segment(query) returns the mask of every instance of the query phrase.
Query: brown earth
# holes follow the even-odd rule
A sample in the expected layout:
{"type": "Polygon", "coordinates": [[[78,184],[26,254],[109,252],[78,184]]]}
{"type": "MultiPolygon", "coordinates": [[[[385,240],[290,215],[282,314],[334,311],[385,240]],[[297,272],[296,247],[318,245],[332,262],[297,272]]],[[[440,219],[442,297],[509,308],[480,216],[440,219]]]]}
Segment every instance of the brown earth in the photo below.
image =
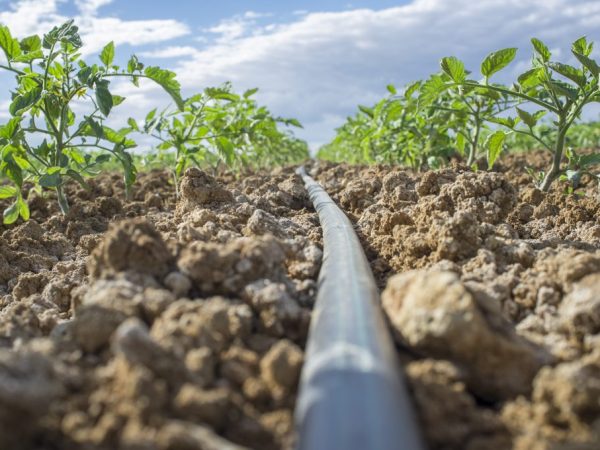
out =
{"type": "Polygon", "coordinates": [[[405,366],[429,449],[535,449],[600,449],[600,205],[596,183],[581,187],[581,194],[567,195],[559,182],[549,194],[535,189],[525,166],[543,167],[547,156],[542,153],[508,155],[495,172],[472,172],[462,167],[416,174],[389,167],[357,167],[319,163],[313,172],[354,221],[383,291],[382,302],[405,366]]]}
{"type": "MultiPolygon", "coordinates": [[[[301,182],[290,168],[243,176],[220,175],[216,178],[192,168],[181,183],[182,199],[176,200],[167,172],[142,173],[131,202],[123,201],[123,185],[118,174],[93,180],[90,193],[71,185],[72,210],[67,217],[60,216],[54,202],[31,193],[32,221],[0,229],[0,449],[107,449],[290,448],[293,444],[292,415],[321,254],[320,229],[301,182]]],[[[314,174],[355,223],[383,292],[383,305],[405,370],[430,449],[594,449],[600,446],[600,209],[595,184],[583,185],[582,195],[566,195],[559,183],[548,195],[533,188],[526,166],[543,167],[548,158],[542,153],[508,155],[494,172],[471,172],[460,166],[419,174],[383,166],[361,167],[318,163],[312,166],[314,174]]]]}
{"type": "Polygon", "coordinates": [[[69,192],[72,208],[67,218],[60,216],[53,201],[31,194],[32,220],[0,229],[0,449],[143,449],[290,448],[293,442],[292,413],[321,256],[320,230],[301,183],[290,169],[236,179],[228,175],[217,179],[197,169],[189,169],[181,185],[182,198],[176,202],[167,172],[144,173],[134,188],[134,201],[123,202],[123,187],[119,175],[92,180],[90,193],[71,185],[69,192]]]}

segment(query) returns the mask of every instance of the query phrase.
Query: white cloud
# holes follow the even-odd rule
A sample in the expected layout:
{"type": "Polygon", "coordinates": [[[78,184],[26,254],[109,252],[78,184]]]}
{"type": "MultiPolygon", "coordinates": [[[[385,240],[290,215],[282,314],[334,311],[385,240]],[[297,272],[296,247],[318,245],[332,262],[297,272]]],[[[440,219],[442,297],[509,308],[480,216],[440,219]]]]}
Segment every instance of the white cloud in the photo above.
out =
{"type": "Polygon", "coordinates": [[[75,0],[75,4],[79,10],[82,16],[95,16],[100,8],[105,5],[109,4],[113,2],[113,0],[75,0]]]}
{"type": "Polygon", "coordinates": [[[184,24],[175,20],[154,20],[124,21],[118,18],[101,18],[81,17],[77,22],[82,32],[82,39],[85,43],[84,54],[92,53],[99,50],[110,40],[114,41],[116,45],[124,44],[137,45],[142,45],[163,42],[189,34],[189,28],[184,24]]]}
{"type": "MultiPolygon", "coordinates": [[[[259,35],[274,29],[275,25],[271,24],[263,26],[258,23],[261,19],[273,17],[272,13],[259,13],[252,11],[246,11],[246,12],[221,21],[214,26],[202,30],[209,34],[216,35],[216,43],[221,44],[227,44],[245,37],[259,35]]],[[[207,36],[201,36],[195,40],[202,42],[208,42],[207,36]]]]}
{"type": "Polygon", "coordinates": [[[193,47],[189,46],[171,46],[167,47],[149,51],[140,52],[139,56],[143,57],[154,58],[173,58],[185,56],[194,56],[198,54],[199,50],[193,47]]]}
{"type": "Polygon", "coordinates": [[[244,18],[249,19],[256,19],[268,17],[273,17],[273,13],[260,13],[253,11],[246,11],[243,15],[244,18]]]}
{"type": "Polygon", "coordinates": [[[59,3],[64,3],[64,0],[21,0],[16,2],[10,2],[8,11],[0,11],[0,23],[9,26],[13,35],[23,37],[34,34],[46,32],[56,24],[67,19],[58,13],[58,7],[59,3]]]}
{"type": "Polygon", "coordinates": [[[230,79],[239,90],[254,86],[260,87],[259,100],[268,104],[278,114],[298,117],[305,125],[303,136],[314,142],[323,143],[333,136],[332,130],[323,126],[340,125],[345,117],[353,112],[358,103],[371,103],[385,94],[385,85],[391,82],[402,85],[438,70],[438,61],[442,56],[455,55],[466,61],[468,67],[476,71],[482,58],[490,51],[509,46],[517,46],[521,49],[514,67],[523,67],[531,54],[529,38],[535,36],[548,41],[551,48],[568,50],[571,41],[584,34],[593,40],[600,40],[600,5],[594,0],[532,0],[525,2],[514,0],[488,0],[476,3],[469,0],[416,0],[407,5],[380,10],[362,9],[329,13],[311,13],[298,17],[296,22],[249,29],[243,18],[238,17],[214,27],[210,31],[222,33],[221,39],[180,63],[176,70],[184,86],[192,91],[230,79]],[[342,118],[335,125],[333,118],[342,118]]]}
{"type": "MultiPolygon", "coordinates": [[[[103,17],[98,9],[113,2],[113,0],[75,0],[74,4],[80,13],[73,18],[78,26],[85,45],[82,51],[86,55],[99,50],[110,40],[114,41],[116,45],[123,44],[140,45],[163,42],[189,34],[190,30],[185,24],[179,21],[170,19],[162,20],[123,20],[116,17],[103,17]]],[[[0,23],[8,25],[13,35],[19,37],[23,37],[33,34],[42,34],[48,31],[53,27],[66,21],[69,18],[60,12],[62,6],[66,4],[68,0],[18,0],[9,4],[7,10],[0,12],[0,23]]]]}

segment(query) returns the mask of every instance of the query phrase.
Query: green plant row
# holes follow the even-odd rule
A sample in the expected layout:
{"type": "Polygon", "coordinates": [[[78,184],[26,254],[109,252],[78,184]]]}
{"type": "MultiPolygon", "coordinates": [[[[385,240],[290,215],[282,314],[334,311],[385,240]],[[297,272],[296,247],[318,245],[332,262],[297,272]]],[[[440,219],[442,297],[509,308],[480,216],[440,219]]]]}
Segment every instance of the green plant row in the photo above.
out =
{"type": "Polygon", "coordinates": [[[579,156],[574,148],[592,147],[597,151],[599,131],[598,123],[576,124],[588,104],[600,101],[600,66],[591,56],[593,44],[582,37],[572,44],[571,53],[578,66],[553,61],[551,53],[542,41],[533,37],[532,42],[534,53],[530,67],[510,86],[491,82],[491,78],[514,60],[518,49],[508,48],[490,53],[481,63],[479,80],[473,79],[461,61],[454,57],[441,58],[441,71],[425,80],[410,84],[399,94],[394,86],[388,86],[389,95],[371,108],[360,106],[357,114],[340,127],[334,140],[320,149],[318,156],[324,159],[369,163],[373,162],[400,163],[418,169],[443,165],[456,153],[462,154],[469,166],[476,168],[477,159],[484,153],[490,170],[506,145],[545,149],[552,154],[552,164],[539,175],[538,186],[546,192],[560,176],[576,182],[585,173],[591,173],[591,168],[600,162],[600,154],[592,152],[579,156]]]}
{"type": "Polygon", "coordinates": [[[224,164],[233,169],[248,166],[294,163],[308,158],[307,144],[292,135],[288,127],[301,127],[297,120],[274,117],[267,108],[258,105],[252,97],[256,90],[250,90],[241,95],[234,93],[230,85],[206,89],[200,94],[184,99],[175,73],[153,66],[146,66],[133,55],[124,68],[115,65],[115,46],[111,41],[101,51],[98,64],[90,64],[83,59],[80,51],[83,44],[77,26],[71,20],[40,37],[36,35],[19,40],[4,26],[0,26],[0,46],[6,58],[0,69],[12,73],[16,81],[9,109],[11,119],[0,126],[0,176],[10,181],[0,184],[0,199],[11,199],[10,205],[3,213],[4,224],[14,223],[19,217],[29,219],[29,207],[22,193],[24,183],[30,183],[37,192],[55,191],[61,211],[66,214],[70,208],[64,186],[71,179],[88,189],[87,178],[96,176],[112,161],[117,163],[123,171],[127,197],[136,178],[137,166],[130,150],[137,146],[131,133],[144,133],[155,138],[158,145],[149,159],[158,160],[170,167],[176,182],[187,166],[224,164]],[[142,125],[131,119],[120,128],[109,127],[106,122],[114,108],[122,104],[126,98],[111,93],[114,78],[123,78],[138,86],[140,79],[148,79],[162,87],[172,98],[175,107],[161,112],[151,111],[142,125]]]}

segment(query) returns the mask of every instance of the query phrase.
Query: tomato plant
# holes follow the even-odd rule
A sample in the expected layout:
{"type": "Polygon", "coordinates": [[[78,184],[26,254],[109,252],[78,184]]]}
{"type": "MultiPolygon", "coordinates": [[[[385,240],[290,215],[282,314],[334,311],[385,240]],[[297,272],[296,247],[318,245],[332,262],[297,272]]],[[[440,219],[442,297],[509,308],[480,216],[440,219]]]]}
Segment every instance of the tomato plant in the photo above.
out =
{"type": "Polygon", "coordinates": [[[320,150],[318,157],[327,159],[369,163],[373,162],[400,163],[418,169],[426,167],[436,167],[448,159],[454,150],[450,130],[461,118],[452,115],[449,111],[441,107],[445,100],[440,97],[433,98],[426,106],[419,102],[419,92],[423,84],[419,81],[408,86],[401,94],[392,84],[388,86],[389,95],[372,107],[359,106],[359,112],[338,129],[338,134],[334,141],[320,150]]]}
{"type": "MultiPolygon", "coordinates": [[[[564,63],[552,61],[552,54],[543,42],[535,38],[531,40],[534,51],[531,67],[519,76],[517,83],[509,87],[489,83],[489,77],[506,67],[514,58],[516,49],[505,49],[492,53],[485,58],[481,65],[482,81],[468,80],[461,61],[453,59],[455,63],[452,71],[444,70],[452,75],[452,86],[463,86],[470,89],[480,89],[513,98],[537,110],[531,111],[515,106],[516,115],[512,117],[498,117],[487,119],[510,129],[513,132],[529,136],[552,153],[552,165],[544,174],[539,184],[540,189],[548,191],[551,185],[564,171],[562,164],[567,134],[576,120],[580,118],[584,107],[590,103],[600,101],[600,88],[599,83],[600,65],[590,56],[594,45],[583,37],[572,43],[571,52],[580,65],[576,67],[564,63]],[[536,126],[548,112],[554,116],[553,124],[556,132],[550,140],[539,134],[536,126]]],[[[442,68],[449,59],[445,57],[442,61],[442,68]]],[[[444,84],[440,89],[447,88],[444,84]]]]}
{"type": "Polygon", "coordinates": [[[82,58],[80,51],[82,44],[78,29],[71,20],[53,29],[42,37],[32,36],[19,40],[13,37],[6,26],[0,27],[0,45],[7,60],[0,68],[15,75],[16,84],[9,110],[12,117],[0,130],[0,170],[14,183],[13,187],[4,187],[0,197],[14,198],[14,202],[4,213],[4,223],[12,223],[20,216],[27,221],[29,214],[27,205],[21,194],[23,183],[28,180],[39,189],[55,190],[61,211],[66,214],[70,208],[63,186],[70,178],[86,187],[85,175],[96,175],[95,169],[109,158],[115,157],[122,165],[127,191],[135,180],[136,170],[128,150],[137,145],[129,136],[130,128],[111,129],[104,122],[114,108],[126,99],[110,92],[112,78],[124,76],[137,85],[140,78],[148,78],[162,86],[171,96],[179,107],[183,107],[179,86],[174,73],[155,67],[146,67],[133,55],[124,70],[114,64],[114,46],[112,42],[106,45],[100,55],[101,64],[88,64],[82,58]],[[73,107],[76,101],[81,109],[87,107],[88,111],[79,121],[73,107]],[[94,157],[85,149],[100,150],[105,152],[94,157]]]}
{"type": "Polygon", "coordinates": [[[202,166],[212,166],[223,163],[228,167],[267,165],[289,163],[308,158],[308,149],[298,141],[278,129],[278,125],[302,126],[297,120],[273,117],[266,107],[258,105],[252,98],[257,89],[248,90],[242,95],[234,94],[230,83],[218,88],[206,88],[203,93],[195,95],[184,101],[183,110],[157,112],[153,110],[146,116],[144,124],[140,127],[134,119],[129,119],[129,125],[134,129],[151,135],[160,142],[156,149],[161,153],[172,154],[171,169],[176,187],[185,169],[191,165],[202,166]]]}
{"type": "Polygon", "coordinates": [[[359,112],[338,129],[335,139],[319,151],[319,158],[356,162],[397,162],[417,168],[436,167],[445,162],[454,151],[465,154],[467,165],[472,166],[484,148],[490,170],[507,143],[523,149],[536,147],[548,150],[552,155],[552,164],[538,180],[540,189],[547,191],[558,177],[574,181],[573,174],[588,173],[598,159],[595,155],[579,156],[569,145],[576,147],[598,147],[600,134],[593,125],[575,124],[588,104],[600,101],[600,66],[591,56],[593,45],[584,38],[577,39],[571,46],[571,53],[578,63],[577,67],[552,60],[551,52],[542,41],[532,38],[534,53],[530,68],[519,76],[516,83],[510,86],[490,82],[491,78],[510,64],[516,56],[517,48],[507,48],[488,54],[480,65],[481,80],[474,80],[462,61],[455,57],[446,57],[441,60],[441,72],[405,87],[403,95],[398,95],[394,87],[389,87],[391,95],[370,108],[359,105],[359,112]],[[564,165],[564,157],[567,150],[568,165],[564,165]],[[546,121],[547,116],[553,116],[553,120],[546,121]]]}

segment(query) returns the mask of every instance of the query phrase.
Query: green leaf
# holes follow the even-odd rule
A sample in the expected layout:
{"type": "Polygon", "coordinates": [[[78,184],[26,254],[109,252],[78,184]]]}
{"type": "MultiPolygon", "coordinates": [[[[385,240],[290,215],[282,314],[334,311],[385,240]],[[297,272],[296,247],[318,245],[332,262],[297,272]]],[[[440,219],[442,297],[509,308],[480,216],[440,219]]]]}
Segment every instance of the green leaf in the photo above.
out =
{"type": "Polygon", "coordinates": [[[491,170],[495,162],[501,153],[503,148],[503,144],[506,137],[506,134],[502,131],[497,131],[492,134],[488,136],[484,145],[487,149],[487,154],[488,170],[491,170]]]}
{"type": "Polygon", "coordinates": [[[420,93],[418,98],[419,108],[427,106],[434,102],[439,96],[442,92],[448,88],[448,85],[444,81],[441,76],[437,75],[432,75],[426,82],[421,85],[420,93]]]}
{"type": "Polygon", "coordinates": [[[593,43],[587,43],[587,40],[585,36],[582,37],[573,42],[572,46],[572,50],[573,52],[582,54],[584,56],[589,57],[593,49],[593,43]]]}
{"type": "Polygon", "coordinates": [[[4,210],[3,215],[3,223],[7,225],[12,224],[18,220],[20,211],[19,209],[19,205],[18,201],[15,201],[14,203],[4,210]]]}
{"type": "Polygon", "coordinates": [[[542,61],[546,63],[550,61],[551,55],[551,53],[546,45],[540,40],[536,38],[531,38],[531,42],[536,52],[540,57],[542,61]]]}
{"type": "Polygon", "coordinates": [[[31,165],[27,159],[17,154],[13,154],[12,157],[14,161],[21,169],[26,170],[31,168],[31,165]]]}
{"type": "Polygon", "coordinates": [[[13,60],[14,62],[25,63],[29,63],[35,60],[36,59],[43,59],[44,56],[41,50],[37,50],[39,51],[35,51],[22,54],[19,56],[14,58],[13,60]]]}
{"type": "Polygon", "coordinates": [[[221,136],[216,138],[217,147],[226,164],[230,165],[234,163],[235,157],[235,150],[233,145],[231,141],[223,136],[221,136]]]}
{"type": "Polygon", "coordinates": [[[482,88],[476,88],[475,87],[474,92],[479,95],[485,97],[494,101],[500,101],[503,95],[493,90],[484,87],[482,88]]]}
{"type": "Polygon", "coordinates": [[[25,201],[20,195],[17,200],[19,215],[21,216],[24,221],[28,221],[30,217],[30,210],[28,205],[26,201],[25,201]]]}
{"type": "Polygon", "coordinates": [[[176,74],[170,71],[151,66],[146,68],[144,71],[144,75],[157,83],[171,96],[180,110],[184,110],[184,102],[181,96],[181,87],[179,83],[175,78],[176,74]]]}
{"type": "Polygon", "coordinates": [[[133,73],[134,72],[143,70],[144,66],[144,64],[140,62],[139,61],[136,55],[132,55],[129,60],[127,64],[127,69],[129,73],[133,73]]]}
{"type": "Polygon", "coordinates": [[[13,100],[9,108],[10,113],[15,116],[21,112],[26,110],[32,106],[40,100],[42,92],[42,88],[38,86],[28,91],[23,94],[18,94],[13,100]]]}
{"type": "Polygon", "coordinates": [[[32,35],[21,40],[20,44],[20,48],[21,48],[23,52],[35,52],[41,50],[42,46],[41,39],[36,35],[32,35]]]}
{"type": "Polygon", "coordinates": [[[507,66],[516,57],[517,48],[507,48],[494,52],[490,53],[484,60],[481,65],[481,73],[488,79],[492,75],[507,66]]]}
{"type": "Polygon", "coordinates": [[[66,175],[78,182],[85,190],[90,191],[91,189],[89,185],[81,175],[77,172],[71,169],[67,169],[66,175]]]}
{"type": "Polygon", "coordinates": [[[110,160],[111,159],[111,155],[107,154],[100,154],[102,155],[98,155],[95,160],[95,164],[101,164],[106,162],[110,160]]]}
{"type": "Polygon", "coordinates": [[[11,198],[15,197],[18,194],[18,190],[13,186],[9,186],[3,185],[5,186],[0,186],[0,199],[4,199],[11,198]]]}
{"type": "Polygon", "coordinates": [[[561,75],[573,81],[582,88],[586,85],[586,78],[582,71],[575,68],[569,65],[560,63],[550,63],[549,66],[555,71],[561,75]]]}
{"type": "Polygon", "coordinates": [[[71,148],[72,149],[66,149],[62,152],[66,155],[76,163],[82,165],[84,165],[86,162],[84,155],[82,153],[75,149],[71,148]]]}
{"type": "Polygon", "coordinates": [[[6,56],[8,61],[11,61],[15,58],[21,56],[21,48],[17,39],[13,38],[8,27],[4,26],[0,26],[0,46],[4,52],[6,56]]]}
{"type": "Polygon", "coordinates": [[[111,142],[127,149],[136,147],[137,145],[133,140],[128,138],[127,134],[130,130],[127,128],[117,131],[107,126],[103,126],[91,118],[86,118],[87,125],[82,129],[80,134],[83,136],[91,136],[111,142]]]}
{"type": "Polygon", "coordinates": [[[206,88],[205,91],[207,95],[214,99],[223,100],[234,102],[239,100],[239,97],[235,94],[231,92],[226,89],[220,88],[206,88]]]}
{"type": "Polygon", "coordinates": [[[250,89],[244,92],[243,97],[247,99],[254,95],[260,89],[256,88],[252,88],[254,89],[250,89]]]}
{"type": "Polygon", "coordinates": [[[156,108],[155,108],[148,113],[145,118],[145,122],[149,122],[155,117],[157,110],[156,108]]]}
{"type": "Polygon", "coordinates": [[[600,164],[600,153],[594,153],[596,154],[592,154],[582,155],[579,160],[579,164],[584,167],[588,167],[588,166],[600,164]]]}
{"type": "Polygon", "coordinates": [[[550,86],[557,95],[565,97],[573,101],[577,100],[579,94],[579,90],[570,85],[558,80],[554,80],[549,82],[550,86]]]}
{"type": "Polygon", "coordinates": [[[363,105],[358,105],[359,110],[365,114],[370,118],[372,118],[374,117],[374,113],[373,109],[363,105]]]}
{"type": "Polygon", "coordinates": [[[7,177],[16,184],[19,188],[22,187],[23,181],[23,176],[22,169],[12,160],[6,161],[5,160],[6,166],[4,170],[7,177]]]}
{"type": "Polygon", "coordinates": [[[516,106],[516,110],[518,115],[525,124],[530,128],[532,128],[536,125],[537,121],[535,117],[531,114],[517,107],[516,106]]]}
{"type": "Polygon", "coordinates": [[[421,81],[417,81],[410,84],[406,87],[404,94],[405,99],[407,99],[411,98],[414,93],[421,87],[421,81]]]}
{"type": "Polygon", "coordinates": [[[395,95],[397,95],[397,90],[394,85],[390,84],[389,83],[386,87],[386,88],[390,94],[395,95]]]}
{"type": "Polygon", "coordinates": [[[159,150],[166,150],[171,148],[175,146],[170,142],[161,142],[156,148],[159,150]]]}
{"type": "Polygon", "coordinates": [[[78,32],[78,27],[74,25],[74,20],[72,19],[59,26],[55,27],[48,33],[44,35],[42,43],[43,48],[50,49],[59,42],[71,44],[75,48],[79,48],[82,46],[82,42],[78,32]]]}
{"type": "Polygon", "coordinates": [[[538,85],[541,83],[541,76],[543,73],[543,69],[539,68],[534,68],[527,71],[518,76],[518,80],[519,84],[525,89],[529,89],[538,85]]]}
{"type": "Polygon", "coordinates": [[[101,52],[100,57],[101,62],[107,67],[111,66],[114,60],[115,52],[115,48],[114,41],[111,41],[105,46],[101,52]]]}
{"type": "Polygon", "coordinates": [[[13,118],[7,122],[4,126],[0,126],[0,138],[4,138],[10,141],[14,137],[18,130],[22,117],[18,116],[13,118]]]}
{"type": "Polygon", "coordinates": [[[127,136],[117,131],[106,126],[103,126],[103,131],[104,139],[108,140],[108,141],[119,145],[126,149],[133,148],[138,145],[131,139],[127,138],[127,136]]]}
{"type": "Polygon", "coordinates": [[[516,118],[507,117],[509,118],[497,117],[489,117],[488,121],[502,125],[512,129],[517,125],[517,120],[514,119],[516,118]]]}
{"type": "Polygon", "coordinates": [[[303,128],[303,127],[300,121],[294,118],[290,118],[292,119],[287,119],[285,120],[285,124],[289,126],[293,126],[297,128],[303,128]]]}
{"type": "Polygon", "coordinates": [[[84,134],[89,136],[93,136],[101,139],[104,138],[104,132],[102,126],[97,121],[90,117],[86,117],[85,121],[86,121],[89,126],[89,129],[84,130],[84,134]]]}
{"type": "Polygon", "coordinates": [[[463,155],[465,154],[465,150],[466,142],[465,138],[463,134],[460,133],[456,135],[456,147],[460,154],[463,155]]]}
{"type": "Polygon", "coordinates": [[[133,160],[131,156],[128,152],[124,151],[117,145],[115,149],[119,156],[119,161],[120,161],[124,171],[124,179],[125,183],[128,188],[132,186],[135,183],[137,175],[137,170],[134,164],[133,160]]]}
{"type": "Polygon", "coordinates": [[[458,83],[462,83],[466,78],[466,72],[463,63],[458,59],[454,57],[444,57],[441,61],[441,67],[444,73],[446,73],[454,82],[458,83]]]}
{"type": "Polygon", "coordinates": [[[41,176],[39,180],[39,184],[43,187],[50,188],[55,188],[61,185],[62,180],[61,177],[60,172],[54,172],[56,173],[48,174],[48,173],[41,176]]]}
{"type": "Polygon", "coordinates": [[[123,103],[126,99],[125,97],[117,95],[112,95],[113,101],[113,107],[115,107],[123,103]]]}
{"type": "Polygon", "coordinates": [[[90,78],[93,74],[94,70],[92,66],[85,66],[77,73],[77,77],[81,83],[83,83],[91,87],[90,78]]]}
{"type": "Polygon", "coordinates": [[[574,56],[578,59],[581,64],[591,73],[594,78],[598,78],[600,71],[600,67],[596,61],[581,53],[573,51],[574,56]]]}
{"type": "Polygon", "coordinates": [[[132,130],[139,131],[140,131],[136,120],[132,118],[128,118],[127,122],[129,126],[132,130]]]}
{"type": "Polygon", "coordinates": [[[537,121],[547,114],[547,111],[545,110],[540,110],[533,114],[533,116],[535,119],[537,121]]]}
{"type": "Polygon", "coordinates": [[[113,106],[113,98],[108,88],[109,82],[102,80],[102,81],[97,81],[95,91],[96,102],[102,114],[106,117],[108,116],[113,106]]]}
{"type": "Polygon", "coordinates": [[[56,173],[60,173],[62,169],[61,167],[57,166],[50,166],[46,171],[46,173],[51,175],[56,173]]]}

